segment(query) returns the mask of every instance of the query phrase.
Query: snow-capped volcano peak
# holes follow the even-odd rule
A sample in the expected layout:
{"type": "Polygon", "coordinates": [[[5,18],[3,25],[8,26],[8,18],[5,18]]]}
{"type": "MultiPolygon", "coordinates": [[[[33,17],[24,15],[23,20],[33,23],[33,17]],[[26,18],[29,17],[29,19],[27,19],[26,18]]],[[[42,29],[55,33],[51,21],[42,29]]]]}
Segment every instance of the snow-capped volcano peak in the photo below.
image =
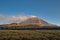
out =
{"type": "Polygon", "coordinates": [[[29,16],[32,18],[36,18],[38,16],[29,16]]]}
{"type": "Polygon", "coordinates": [[[36,16],[30,16],[28,19],[20,23],[20,24],[25,25],[35,25],[46,26],[49,24],[40,18],[36,16]]]}

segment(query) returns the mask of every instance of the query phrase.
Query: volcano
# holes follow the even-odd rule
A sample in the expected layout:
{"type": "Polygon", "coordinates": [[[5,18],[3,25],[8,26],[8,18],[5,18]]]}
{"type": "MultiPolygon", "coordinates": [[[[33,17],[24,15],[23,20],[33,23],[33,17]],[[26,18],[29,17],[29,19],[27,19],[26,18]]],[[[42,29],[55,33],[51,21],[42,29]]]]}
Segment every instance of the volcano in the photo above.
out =
{"type": "Polygon", "coordinates": [[[30,17],[26,20],[20,23],[21,26],[32,25],[44,26],[51,26],[53,25],[49,23],[40,18],[36,16],[32,16],[30,17]]]}
{"type": "Polygon", "coordinates": [[[51,24],[38,17],[34,16],[31,16],[29,17],[25,20],[19,23],[13,23],[5,25],[2,25],[6,27],[4,28],[17,28],[15,29],[24,28],[52,28],[57,27],[57,25],[51,24]]]}

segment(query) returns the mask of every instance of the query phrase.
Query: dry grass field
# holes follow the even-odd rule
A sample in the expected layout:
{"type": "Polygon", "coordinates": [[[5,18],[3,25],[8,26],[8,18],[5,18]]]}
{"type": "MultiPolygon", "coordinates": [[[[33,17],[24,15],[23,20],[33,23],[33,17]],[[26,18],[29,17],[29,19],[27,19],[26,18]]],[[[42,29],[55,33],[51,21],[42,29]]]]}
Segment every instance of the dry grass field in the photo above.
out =
{"type": "Polygon", "coordinates": [[[60,30],[0,30],[0,40],[60,40],[60,30]]]}

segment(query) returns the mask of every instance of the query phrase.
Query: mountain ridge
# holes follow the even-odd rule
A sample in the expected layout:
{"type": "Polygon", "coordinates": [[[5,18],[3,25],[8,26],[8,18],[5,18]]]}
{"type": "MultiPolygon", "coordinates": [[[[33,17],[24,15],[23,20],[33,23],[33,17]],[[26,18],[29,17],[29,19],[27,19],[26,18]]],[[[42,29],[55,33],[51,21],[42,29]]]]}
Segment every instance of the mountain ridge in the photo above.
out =
{"type": "Polygon", "coordinates": [[[24,21],[19,24],[21,24],[25,25],[23,24],[28,25],[34,25],[45,26],[50,26],[54,24],[51,24],[38,17],[34,16],[31,17],[24,21]]]}
{"type": "Polygon", "coordinates": [[[30,17],[26,20],[19,23],[13,23],[4,25],[4,26],[9,27],[17,26],[22,27],[32,27],[30,28],[35,27],[51,27],[56,26],[58,25],[51,24],[38,17],[36,16],[32,16],[30,17]]]}

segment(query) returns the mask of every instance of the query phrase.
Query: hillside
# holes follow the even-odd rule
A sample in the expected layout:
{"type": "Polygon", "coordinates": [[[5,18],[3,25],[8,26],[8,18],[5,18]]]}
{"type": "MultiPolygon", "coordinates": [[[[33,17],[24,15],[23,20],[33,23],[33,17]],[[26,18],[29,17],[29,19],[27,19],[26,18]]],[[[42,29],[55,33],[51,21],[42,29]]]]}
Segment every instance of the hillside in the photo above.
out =
{"type": "Polygon", "coordinates": [[[32,16],[30,17],[26,20],[19,23],[14,23],[8,24],[0,25],[0,29],[15,29],[28,28],[54,28],[59,26],[55,25],[54,25],[47,22],[40,18],[35,16],[32,16]]]}

